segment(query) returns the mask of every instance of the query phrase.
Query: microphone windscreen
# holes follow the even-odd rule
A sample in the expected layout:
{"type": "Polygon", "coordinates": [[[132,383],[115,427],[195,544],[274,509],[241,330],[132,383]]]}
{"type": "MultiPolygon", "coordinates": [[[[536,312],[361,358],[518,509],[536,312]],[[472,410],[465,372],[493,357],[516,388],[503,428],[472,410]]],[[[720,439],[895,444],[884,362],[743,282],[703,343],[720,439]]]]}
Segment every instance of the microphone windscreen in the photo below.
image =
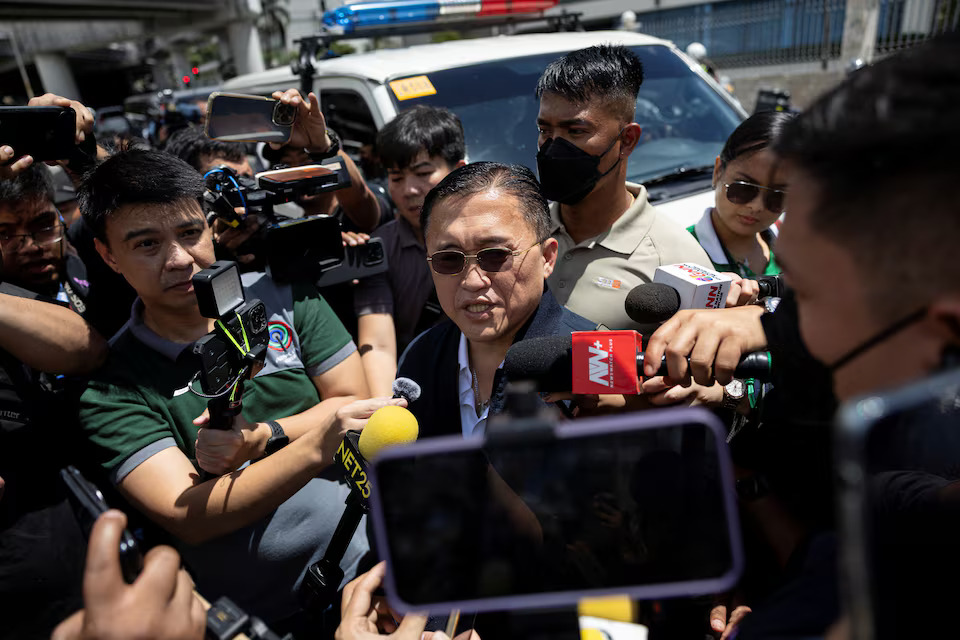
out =
{"type": "Polygon", "coordinates": [[[419,436],[419,425],[414,415],[408,409],[394,405],[387,405],[375,411],[368,420],[366,425],[360,434],[358,445],[359,451],[366,461],[373,460],[382,449],[392,446],[414,442],[419,436]]]}
{"type": "Polygon", "coordinates": [[[402,397],[406,399],[409,404],[415,401],[421,396],[421,388],[419,384],[409,378],[401,377],[394,380],[392,387],[393,393],[393,397],[398,398],[402,397]]]}
{"type": "Polygon", "coordinates": [[[680,308],[680,296],[676,289],[664,283],[651,282],[639,285],[630,291],[625,301],[625,311],[630,318],[640,324],[654,324],[669,320],[680,308]]]}
{"type": "Polygon", "coordinates": [[[508,381],[532,380],[539,390],[557,392],[570,391],[572,387],[572,371],[571,336],[567,334],[533,338],[519,341],[509,348],[504,363],[504,372],[508,381]]]}

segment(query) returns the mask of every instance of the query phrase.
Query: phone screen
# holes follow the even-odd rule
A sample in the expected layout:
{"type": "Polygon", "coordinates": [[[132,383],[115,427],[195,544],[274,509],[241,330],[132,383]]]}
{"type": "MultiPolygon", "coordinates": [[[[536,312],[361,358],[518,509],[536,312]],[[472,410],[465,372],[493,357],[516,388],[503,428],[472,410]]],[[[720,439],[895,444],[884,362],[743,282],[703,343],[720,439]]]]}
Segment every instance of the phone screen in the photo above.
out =
{"type": "Polygon", "coordinates": [[[376,463],[374,477],[375,521],[378,525],[378,545],[385,545],[397,598],[405,607],[456,608],[479,610],[519,607],[522,599],[569,597],[572,603],[591,590],[632,592],[639,588],[659,588],[658,593],[693,593],[710,581],[714,586],[736,573],[735,536],[731,529],[732,501],[726,499],[723,488],[726,483],[717,450],[725,445],[714,430],[692,421],[681,425],[616,433],[585,433],[575,437],[510,442],[484,447],[465,445],[458,450],[436,450],[394,458],[388,453],[376,463]]]}
{"type": "Polygon", "coordinates": [[[227,141],[244,141],[285,143],[289,140],[296,115],[296,108],[265,97],[230,94],[214,93],[209,97],[207,110],[206,131],[209,138],[227,141]]]}
{"type": "Polygon", "coordinates": [[[955,604],[960,593],[956,577],[960,571],[960,381],[960,370],[955,370],[888,394],[874,395],[841,409],[841,425],[846,441],[840,464],[844,501],[844,550],[846,599],[854,621],[855,638],[868,637],[859,631],[872,625],[871,638],[933,637],[953,623],[955,604]]]}

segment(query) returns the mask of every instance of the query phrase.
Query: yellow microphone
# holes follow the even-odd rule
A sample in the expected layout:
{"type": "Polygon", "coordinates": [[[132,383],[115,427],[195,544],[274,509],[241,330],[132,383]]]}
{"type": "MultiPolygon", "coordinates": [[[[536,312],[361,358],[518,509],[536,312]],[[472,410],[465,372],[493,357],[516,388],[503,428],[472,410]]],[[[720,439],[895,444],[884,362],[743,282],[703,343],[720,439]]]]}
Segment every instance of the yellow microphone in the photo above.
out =
{"type": "Polygon", "coordinates": [[[377,410],[372,414],[364,428],[360,433],[358,445],[359,451],[365,460],[369,461],[374,459],[383,449],[393,446],[410,443],[417,440],[419,433],[419,426],[416,418],[408,409],[394,405],[388,405],[377,410]]]}

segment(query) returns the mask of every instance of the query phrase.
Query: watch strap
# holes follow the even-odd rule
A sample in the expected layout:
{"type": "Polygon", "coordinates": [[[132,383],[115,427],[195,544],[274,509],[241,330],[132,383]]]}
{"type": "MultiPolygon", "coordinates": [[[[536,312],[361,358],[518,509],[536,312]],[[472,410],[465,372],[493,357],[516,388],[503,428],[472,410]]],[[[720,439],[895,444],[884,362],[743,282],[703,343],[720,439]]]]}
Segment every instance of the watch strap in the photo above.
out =
{"type": "Polygon", "coordinates": [[[281,425],[275,421],[266,421],[266,423],[271,429],[271,435],[268,439],[265,448],[264,453],[265,457],[274,453],[285,446],[289,443],[289,438],[285,433],[281,425]]]}
{"type": "Polygon", "coordinates": [[[319,163],[337,155],[341,148],[341,143],[338,135],[332,129],[327,129],[326,133],[332,144],[324,152],[308,151],[309,156],[313,162],[319,163]]]}

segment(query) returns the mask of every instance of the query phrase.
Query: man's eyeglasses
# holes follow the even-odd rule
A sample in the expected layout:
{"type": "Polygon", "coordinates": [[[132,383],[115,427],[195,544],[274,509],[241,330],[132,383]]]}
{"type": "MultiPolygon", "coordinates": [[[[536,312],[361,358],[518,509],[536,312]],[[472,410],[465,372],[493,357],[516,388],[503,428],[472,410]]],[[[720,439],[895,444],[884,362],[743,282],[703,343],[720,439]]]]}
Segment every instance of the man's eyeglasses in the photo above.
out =
{"type": "Polygon", "coordinates": [[[543,242],[539,240],[524,250],[511,250],[507,248],[498,247],[482,249],[474,255],[469,255],[457,250],[444,250],[436,252],[427,258],[427,259],[435,273],[443,275],[456,275],[462,273],[469,259],[475,259],[481,270],[488,272],[498,272],[509,268],[507,263],[514,257],[522,255],[543,242]]]}
{"type": "Polygon", "coordinates": [[[785,191],[741,181],[724,184],[726,197],[732,204],[744,205],[753,201],[762,192],[764,208],[773,213],[781,214],[784,210],[785,191]]]}
{"type": "Polygon", "coordinates": [[[56,222],[52,225],[23,234],[12,234],[4,232],[0,232],[0,246],[7,249],[19,248],[24,238],[32,238],[38,246],[45,246],[56,243],[62,240],[61,226],[56,222]]]}

